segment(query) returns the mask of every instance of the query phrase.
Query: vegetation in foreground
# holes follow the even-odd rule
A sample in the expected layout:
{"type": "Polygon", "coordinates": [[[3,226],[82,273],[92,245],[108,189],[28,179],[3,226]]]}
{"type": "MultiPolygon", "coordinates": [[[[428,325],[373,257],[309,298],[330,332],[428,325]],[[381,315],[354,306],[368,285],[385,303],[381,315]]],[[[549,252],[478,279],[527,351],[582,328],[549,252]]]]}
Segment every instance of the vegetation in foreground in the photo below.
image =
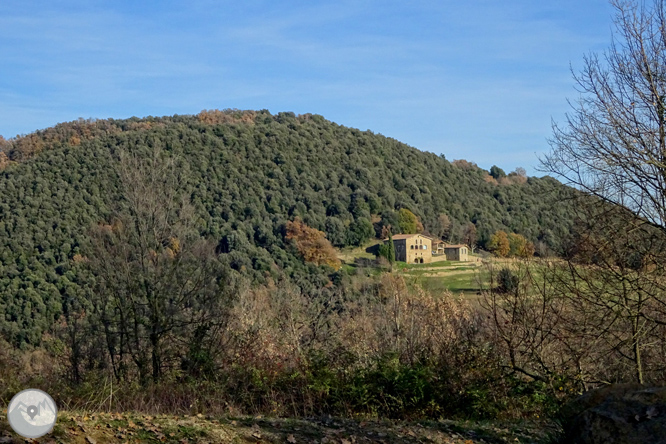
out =
{"type": "Polygon", "coordinates": [[[56,402],[70,409],[95,407],[111,411],[147,411],[157,413],[198,413],[219,414],[234,411],[255,414],[286,416],[311,416],[326,415],[377,418],[517,418],[548,414],[562,396],[552,387],[515,378],[503,367],[502,343],[494,343],[490,326],[476,308],[448,293],[433,296],[417,287],[409,289],[399,275],[386,274],[379,278],[360,278],[349,283],[348,291],[335,299],[317,300],[303,296],[296,287],[284,283],[243,292],[231,305],[224,324],[206,337],[206,342],[183,343],[181,331],[163,337],[159,379],[142,379],[142,364],[132,360],[141,350],[129,351],[124,355],[109,355],[106,334],[77,336],[77,344],[84,353],[77,357],[66,336],[51,338],[44,348],[22,351],[3,343],[0,362],[5,369],[0,399],[7,400],[23,386],[36,386],[58,395],[56,402]],[[14,368],[25,369],[18,374],[14,368]]]}

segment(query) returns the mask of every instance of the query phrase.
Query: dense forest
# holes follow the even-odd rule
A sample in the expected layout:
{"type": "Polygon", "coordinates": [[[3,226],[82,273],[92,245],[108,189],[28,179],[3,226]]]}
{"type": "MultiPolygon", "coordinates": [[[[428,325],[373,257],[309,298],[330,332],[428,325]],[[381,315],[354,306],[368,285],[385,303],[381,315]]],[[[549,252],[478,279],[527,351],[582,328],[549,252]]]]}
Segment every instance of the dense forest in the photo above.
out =
{"type": "Polygon", "coordinates": [[[335,247],[361,245],[390,226],[393,233],[400,232],[399,210],[407,209],[415,214],[426,233],[449,240],[475,242],[483,249],[497,230],[519,233],[537,245],[537,252],[560,251],[574,220],[564,200],[568,190],[552,178],[527,177],[520,171],[507,175],[497,167],[488,172],[467,161],[450,162],[443,156],[420,151],[388,137],[335,124],[317,115],[271,114],[267,111],[213,110],[196,115],[120,120],[78,120],[8,140],[0,139],[0,314],[0,333],[14,345],[37,344],[75,301],[90,293],[95,279],[75,265],[91,254],[90,233],[94,227],[111,222],[122,199],[116,165],[121,152],[144,158],[158,148],[165,156],[177,159],[178,185],[194,209],[197,235],[216,244],[216,253],[229,268],[257,283],[286,278],[307,294],[327,291],[343,272],[305,262],[285,238],[286,222],[299,218],[308,226],[323,232],[335,247]]]}

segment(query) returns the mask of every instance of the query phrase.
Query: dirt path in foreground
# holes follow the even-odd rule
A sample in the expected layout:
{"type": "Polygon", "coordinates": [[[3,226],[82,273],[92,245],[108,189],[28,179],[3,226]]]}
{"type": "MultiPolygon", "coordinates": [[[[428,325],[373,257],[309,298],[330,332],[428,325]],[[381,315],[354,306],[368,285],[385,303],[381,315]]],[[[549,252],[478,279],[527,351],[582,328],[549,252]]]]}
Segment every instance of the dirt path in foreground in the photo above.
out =
{"type": "Polygon", "coordinates": [[[266,443],[295,444],[428,443],[442,444],[515,443],[539,442],[555,430],[553,425],[546,423],[525,422],[517,423],[479,423],[443,420],[438,421],[406,422],[379,420],[360,421],[328,417],[300,419],[249,417],[219,417],[158,415],[152,416],[130,413],[108,414],[91,414],[68,412],[59,412],[58,421],[52,433],[36,440],[26,440],[13,433],[4,414],[0,420],[0,444],[33,442],[91,444],[116,443],[266,443]]]}

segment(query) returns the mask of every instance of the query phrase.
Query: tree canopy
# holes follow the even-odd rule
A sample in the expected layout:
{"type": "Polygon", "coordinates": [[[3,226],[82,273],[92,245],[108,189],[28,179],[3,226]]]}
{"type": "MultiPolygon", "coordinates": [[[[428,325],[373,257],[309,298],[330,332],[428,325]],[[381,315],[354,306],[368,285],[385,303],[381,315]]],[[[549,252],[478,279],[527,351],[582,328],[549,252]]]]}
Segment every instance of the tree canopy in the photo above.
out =
{"type": "Polygon", "coordinates": [[[213,243],[221,262],[256,283],[286,277],[308,295],[328,291],[332,268],[305,261],[302,254],[288,245],[287,223],[298,218],[308,227],[325,234],[326,239],[336,247],[360,245],[390,225],[396,235],[400,231],[401,210],[409,209],[417,220],[416,229],[412,223],[404,230],[443,234],[452,242],[460,242],[471,234],[482,248],[497,229],[515,232],[558,252],[574,220],[566,203],[559,202],[568,190],[552,178],[527,178],[524,183],[496,184],[486,182],[487,172],[470,163],[452,164],[443,157],[421,151],[375,133],[340,126],[316,115],[271,114],[266,111],[213,110],[194,116],[149,117],[120,120],[81,120],[62,124],[2,143],[2,153],[7,160],[0,174],[0,309],[0,332],[14,343],[36,343],[69,308],[68,302],[89,298],[95,279],[74,266],[76,260],[90,256],[90,228],[111,221],[119,206],[127,205],[116,166],[120,150],[138,158],[148,158],[157,147],[166,158],[178,158],[179,190],[193,210],[192,228],[202,240],[213,243]]]}

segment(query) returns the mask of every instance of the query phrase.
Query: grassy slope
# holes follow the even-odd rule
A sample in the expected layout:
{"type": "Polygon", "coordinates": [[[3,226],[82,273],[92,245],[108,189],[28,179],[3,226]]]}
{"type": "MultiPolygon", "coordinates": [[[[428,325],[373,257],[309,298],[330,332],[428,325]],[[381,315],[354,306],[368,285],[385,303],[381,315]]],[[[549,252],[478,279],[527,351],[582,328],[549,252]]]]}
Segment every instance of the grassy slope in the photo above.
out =
{"type": "MultiPolygon", "coordinates": [[[[423,288],[434,293],[449,291],[457,295],[461,294],[475,300],[488,278],[487,270],[481,266],[481,262],[476,261],[477,256],[472,256],[473,261],[467,262],[448,261],[443,260],[425,264],[409,264],[402,262],[396,262],[395,269],[402,274],[410,285],[419,285],[423,288]]],[[[380,242],[378,240],[374,240],[362,247],[354,248],[346,248],[338,251],[338,256],[343,262],[344,266],[349,272],[360,263],[374,260],[375,256],[365,250],[380,242]]],[[[365,273],[371,275],[378,275],[380,271],[371,267],[364,269],[365,273]]]]}
{"type": "MultiPolygon", "coordinates": [[[[496,423],[460,422],[446,420],[412,423],[383,420],[370,420],[362,421],[334,418],[287,419],[281,418],[241,417],[170,416],[166,415],[150,416],[130,413],[114,414],[87,414],[80,412],[61,412],[53,433],[34,441],[38,442],[91,444],[102,443],[257,443],[262,442],[294,444],[298,443],[351,444],[376,442],[383,443],[493,443],[548,442],[556,430],[552,424],[531,422],[515,423],[496,423]]],[[[23,443],[27,441],[12,433],[4,415],[0,421],[0,443],[23,443]]]]}
{"type": "Polygon", "coordinates": [[[426,264],[412,264],[398,263],[397,267],[405,277],[408,283],[414,285],[418,285],[434,294],[449,291],[457,295],[461,294],[472,299],[476,299],[484,284],[488,280],[487,272],[484,268],[480,266],[480,262],[466,262],[443,261],[426,264]]]}

